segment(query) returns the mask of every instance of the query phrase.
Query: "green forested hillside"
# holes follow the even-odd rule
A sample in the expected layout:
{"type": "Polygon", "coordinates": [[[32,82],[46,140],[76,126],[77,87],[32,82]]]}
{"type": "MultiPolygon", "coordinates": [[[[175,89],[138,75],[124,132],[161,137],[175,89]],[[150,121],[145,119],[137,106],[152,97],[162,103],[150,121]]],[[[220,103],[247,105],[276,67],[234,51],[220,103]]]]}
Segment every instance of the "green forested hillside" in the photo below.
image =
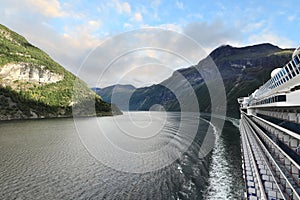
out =
{"type": "MultiPolygon", "coordinates": [[[[29,43],[25,38],[10,30],[4,26],[0,24],[0,119],[40,118],[41,117],[55,117],[72,116],[72,106],[78,107],[76,115],[90,115],[94,114],[85,108],[85,102],[95,101],[95,106],[97,115],[112,115],[111,104],[102,101],[100,97],[90,90],[86,84],[53,60],[46,53],[29,43]],[[76,82],[76,100],[73,99],[74,92],[73,87],[76,82]]],[[[115,112],[118,112],[117,107],[115,112]]]]}

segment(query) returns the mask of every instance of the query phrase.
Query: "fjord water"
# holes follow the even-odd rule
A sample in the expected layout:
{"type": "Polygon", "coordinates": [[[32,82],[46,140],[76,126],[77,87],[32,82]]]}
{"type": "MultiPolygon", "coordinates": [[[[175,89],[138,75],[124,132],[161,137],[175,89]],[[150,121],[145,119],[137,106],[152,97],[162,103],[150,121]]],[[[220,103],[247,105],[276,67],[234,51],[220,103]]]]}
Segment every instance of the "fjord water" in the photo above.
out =
{"type": "MultiPolygon", "coordinates": [[[[117,170],[113,167],[99,161],[86,149],[77,132],[73,119],[61,119],[0,122],[0,199],[137,199],[241,199],[243,195],[243,186],[239,134],[238,129],[226,121],[222,134],[216,137],[216,142],[212,151],[204,157],[199,154],[203,139],[212,125],[197,115],[192,115],[185,121],[181,121],[180,114],[176,113],[167,113],[166,124],[159,132],[158,137],[152,137],[152,140],[158,140],[151,145],[164,145],[169,142],[176,149],[182,149],[181,147],[188,139],[192,130],[184,130],[181,134],[177,131],[180,123],[200,123],[197,133],[191,145],[182,155],[171,164],[159,169],[143,173],[133,173],[117,170]]],[[[149,117],[147,112],[136,112],[129,115],[118,116],[125,125],[127,120],[139,123],[149,117]]],[[[122,139],[118,140],[118,134],[112,133],[112,138],[124,148],[133,151],[130,141],[122,139]]],[[[115,123],[115,117],[97,118],[100,123],[104,120],[106,125],[110,123],[115,123]]],[[[138,151],[147,152],[150,146],[140,144],[138,151]]],[[[156,112],[155,117],[151,119],[154,124],[161,119],[156,112]]],[[[164,153],[160,159],[154,159],[153,162],[165,162],[164,153]]],[[[85,123],[95,120],[95,118],[81,119],[85,123]]],[[[129,167],[132,160],[127,160],[129,167]]],[[[134,133],[140,135],[145,133],[134,133]]]]}

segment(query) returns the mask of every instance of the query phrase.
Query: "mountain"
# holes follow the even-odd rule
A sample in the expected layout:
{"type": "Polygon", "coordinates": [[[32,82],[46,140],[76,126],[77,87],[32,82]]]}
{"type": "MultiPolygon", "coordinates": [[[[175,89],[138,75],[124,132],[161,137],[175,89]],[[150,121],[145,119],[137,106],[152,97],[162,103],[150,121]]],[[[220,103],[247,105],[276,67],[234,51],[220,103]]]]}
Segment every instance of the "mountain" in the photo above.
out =
{"type": "Polygon", "coordinates": [[[103,101],[117,105],[120,109],[125,111],[129,110],[129,105],[128,103],[130,98],[132,94],[136,89],[134,86],[130,85],[125,85],[117,84],[119,85],[115,85],[104,88],[103,89],[95,87],[91,89],[102,97],[103,101]],[[126,100],[127,98],[127,102],[126,100]]]}
{"type": "MultiPolygon", "coordinates": [[[[207,112],[211,112],[211,101],[207,85],[209,81],[213,82],[214,74],[213,64],[214,62],[222,77],[224,83],[227,101],[227,115],[233,117],[239,117],[239,106],[236,99],[242,96],[247,96],[269,79],[271,71],[275,68],[281,67],[290,60],[294,49],[282,49],[271,44],[260,44],[239,48],[226,45],[221,46],[210,53],[209,56],[200,61],[197,65],[175,71],[172,76],[159,84],[148,87],[138,88],[135,90],[130,99],[130,110],[150,110],[154,105],[161,104],[166,110],[173,111],[181,111],[179,96],[184,96],[188,99],[191,92],[187,85],[191,85],[198,99],[200,111],[207,112]],[[208,82],[204,81],[206,77],[208,82]]],[[[188,108],[191,112],[197,105],[192,103],[188,108]]],[[[102,90],[107,90],[110,88],[105,88],[102,90]]]]}
{"type": "MultiPolygon", "coordinates": [[[[94,114],[99,115],[112,115],[111,105],[103,101],[100,97],[90,90],[86,84],[54,61],[44,52],[31,44],[23,37],[0,24],[0,120],[32,118],[65,117],[70,117],[72,114],[80,116],[89,116],[94,114]],[[76,84],[76,91],[72,88],[76,84]],[[95,103],[91,108],[91,103],[95,103]]],[[[115,113],[119,113],[118,109],[114,108],[115,113]]]]}

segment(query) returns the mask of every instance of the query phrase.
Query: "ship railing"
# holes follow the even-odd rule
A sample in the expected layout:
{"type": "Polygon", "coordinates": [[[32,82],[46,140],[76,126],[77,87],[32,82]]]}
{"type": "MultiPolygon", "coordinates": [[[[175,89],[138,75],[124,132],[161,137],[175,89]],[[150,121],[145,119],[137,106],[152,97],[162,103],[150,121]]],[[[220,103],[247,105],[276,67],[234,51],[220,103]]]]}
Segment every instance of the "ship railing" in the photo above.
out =
{"type": "MultiPolygon", "coordinates": [[[[289,160],[285,159],[282,155],[278,155],[278,160],[284,167],[296,184],[298,184],[298,187],[300,187],[299,173],[297,172],[299,171],[289,160]]],[[[282,138],[279,137],[275,139],[275,143],[289,156],[299,164],[300,162],[300,156],[295,153],[291,148],[291,147],[286,144],[288,140],[284,140],[284,142],[282,142],[282,138]],[[286,143],[284,143],[285,141],[286,143]]],[[[274,139],[272,132],[268,131],[269,130],[264,129],[264,124],[263,124],[255,119],[253,120],[261,126],[260,128],[265,130],[262,130],[269,135],[268,136],[274,139]]]]}
{"type": "MultiPolygon", "coordinates": [[[[250,169],[252,172],[254,179],[254,183],[257,183],[259,191],[258,194],[254,194],[254,196],[256,196],[261,199],[267,200],[266,191],[265,191],[261,176],[260,175],[256,160],[253,150],[253,148],[251,148],[251,144],[254,145],[252,142],[250,143],[249,139],[247,136],[246,132],[248,132],[249,131],[243,123],[241,123],[241,125],[240,129],[242,134],[242,139],[245,153],[245,157],[246,159],[248,155],[249,157],[249,165],[251,166],[250,169]]],[[[247,197],[250,198],[250,196],[253,196],[253,192],[252,194],[249,190],[249,185],[247,188],[247,197]]],[[[246,181],[245,179],[246,185],[248,181],[249,181],[246,173],[246,181]]],[[[246,169],[246,166],[243,167],[246,169]]]]}
{"type": "Polygon", "coordinates": [[[254,118],[262,122],[267,125],[268,125],[269,128],[272,128],[271,131],[275,132],[275,134],[276,136],[280,136],[282,139],[282,136],[286,138],[284,138],[285,143],[288,142],[291,144],[286,144],[297,153],[299,154],[300,152],[295,151],[297,150],[297,149],[300,145],[300,136],[299,134],[287,129],[266,120],[258,116],[253,115],[253,119],[254,118]],[[275,131],[274,130],[275,128],[275,131]]]}
{"type": "Polygon", "coordinates": [[[283,187],[286,195],[288,195],[289,199],[300,199],[298,182],[295,181],[290,175],[290,173],[285,173],[287,168],[285,167],[286,163],[284,162],[276,162],[275,158],[280,160],[289,160],[291,164],[292,162],[293,167],[292,168],[293,172],[298,172],[299,173],[300,168],[298,164],[292,159],[272,140],[251,120],[247,117],[245,117],[250,126],[250,124],[251,124],[253,132],[258,134],[253,134],[256,138],[260,145],[263,149],[270,162],[274,172],[280,179],[281,186],[283,187]],[[253,130],[255,129],[256,131],[253,130]]]}
{"type": "Polygon", "coordinates": [[[298,123],[299,125],[300,121],[300,113],[294,112],[278,111],[261,110],[257,111],[257,113],[258,113],[269,116],[279,119],[285,120],[293,123],[298,123]]]}

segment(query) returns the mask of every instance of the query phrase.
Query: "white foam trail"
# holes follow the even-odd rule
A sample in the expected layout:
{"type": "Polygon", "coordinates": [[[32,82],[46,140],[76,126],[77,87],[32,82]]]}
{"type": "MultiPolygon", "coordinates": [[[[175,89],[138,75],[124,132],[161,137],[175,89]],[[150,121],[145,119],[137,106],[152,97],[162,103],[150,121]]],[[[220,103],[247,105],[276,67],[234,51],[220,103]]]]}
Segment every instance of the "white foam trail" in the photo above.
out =
{"type": "MultiPolygon", "coordinates": [[[[215,136],[216,136],[215,145],[212,153],[212,157],[211,168],[209,171],[208,187],[204,192],[204,198],[207,199],[227,199],[230,195],[231,191],[229,187],[230,186],[232,181],[232,177],[228,176],[229,170],[229,164],[224,155],[225,155],[225,148],[223,142],[223,140],[218,133],[217,127],[216,127],[210,122],[206,120],[204,121],[206,121],[213,127],[215,136]]],[[[234,126],[238,128],[239,126],[239,120],[234,118],[229,117],[225,117],[225,120],[231,122],[234,126]]],[[[211,116],[214,117],[224,119],[224,116],[211,116]]]]}

